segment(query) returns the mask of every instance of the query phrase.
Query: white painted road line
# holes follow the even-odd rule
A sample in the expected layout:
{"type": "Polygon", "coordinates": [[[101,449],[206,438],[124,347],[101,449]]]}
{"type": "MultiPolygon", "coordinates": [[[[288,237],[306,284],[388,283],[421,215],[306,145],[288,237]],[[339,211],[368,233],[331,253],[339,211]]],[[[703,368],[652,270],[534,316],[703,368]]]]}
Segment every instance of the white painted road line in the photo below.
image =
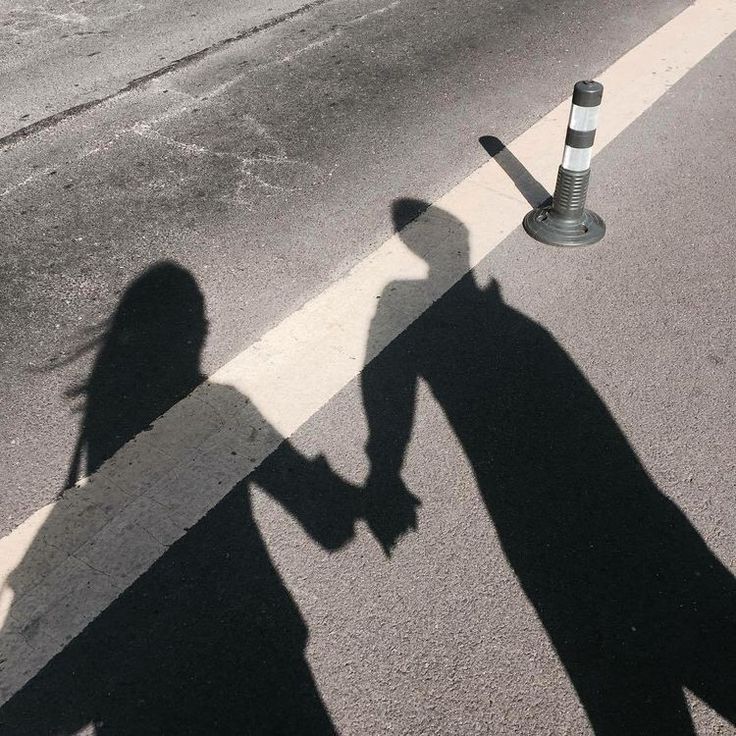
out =
{"type": "MultiPolygon", "coordinates": [[[[445,270],[423,303],[414,303],[379,326],[380,341],[366,347],[369,327],[375,315],[376,299],[390,281],[425,277],[425,264],[393,236],[343,277],[214,374],[209,380],[156,421],[151,430],[135,437],[90,477],[57,502],[42,508],[0,542],[0,704],[10,697],[163,554],[165,550],[277,447],[283,437],[291,435],[361,371],[362,367],[466,272],[448,253],[445,270]]],[[[596,146],[600,151],[736,28],[736,4],[730,0],[699,0],[624,56],[597,78],[606,86],[596,146]]],[[[473,267],[518,227],[529,206],[494,160],[488,162],[434,204],[463,221],[468,231],[473,267]]],[[[567,99],[509,145],[510,149],[549,190],[553,186],[569,110],[567,99]]],[[[432,208],[407,227],[425,230],[441,251],[443,237],[432,227],[436,211],[432,208]]]]}

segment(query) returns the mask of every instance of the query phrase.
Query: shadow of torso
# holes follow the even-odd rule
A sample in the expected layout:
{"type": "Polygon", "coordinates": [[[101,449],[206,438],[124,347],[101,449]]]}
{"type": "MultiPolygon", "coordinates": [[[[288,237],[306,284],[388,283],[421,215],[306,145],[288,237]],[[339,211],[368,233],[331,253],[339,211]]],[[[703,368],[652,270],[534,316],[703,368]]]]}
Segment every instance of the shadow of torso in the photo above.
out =
{"type": "MultiPolygon", "coordinates": [[[[0,732],[18,734],[75,734],[85,727],[95,734],[250,734],[335,733],[304,655],[309,633],[302,617],[273,563],[253,514],[252,496],[255,483],[290,511],[312,537],[329,548],[339,547],[351,536],[356,509],[322,462],[305,459],[284,441],[274,455],[235,488],[111,605],[0,710],[0,732]]],[[[231,387],[210,385],[209,399],[246,419],[243,428],[244,441],[251,427],[268,426],[254,406],[231,387]]],[[[53,536],[69,520],[51,515],[39,538],[53,536]]],[[[22,562],[11,581],[25,579],[27,571],[22,562]]],[[[35,559],[31,549],[26,565],[35,559]]]]}
{"type": "MultiPolygon", "coordinates": [[[[367,369],[365,399],[373,443],[377,432],[385,432],[388,455],[409,438],[405,428],[387,425],[412,421],[401,405],[409,401],[417,376],[424,378],[448,418],[473,467],[481,493],[509,563],[543,623],[586,708],[596,733],[691,733],[691,724],[681,688],[687,686],[732,720],[736,714],[736,588],[732,575],[718,560],[680,510],[652,482],[612,415],[572,360],[543,327],[503,302],[495,282],[484,291],[468,274],[367,369]],[[395,420],[378,418],[388,410],[395,420]]],[[[382,315],[389,315],[426,288],[421,281],[392,283],[380,300],[382,315]]]]}

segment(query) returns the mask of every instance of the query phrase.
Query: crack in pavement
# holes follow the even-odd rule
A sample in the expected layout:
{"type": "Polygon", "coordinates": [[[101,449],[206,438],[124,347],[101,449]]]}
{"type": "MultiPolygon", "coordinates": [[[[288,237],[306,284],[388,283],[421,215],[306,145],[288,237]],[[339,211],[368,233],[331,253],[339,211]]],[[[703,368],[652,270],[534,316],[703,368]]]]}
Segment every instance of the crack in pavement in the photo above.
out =
{"type": "Polygon", "coordinates": [[[48,116],[16,130],[0,138],[0,150],[4,150],[17,142],[43,130],[53,127],[63,121],[76,116],[105,103],[139,89],[148,83],[169,73],[190,65],[232,44],[246,39],[293,19],[333,0],[313,0],[295,9],[274,17],[266,21],[171,62],[165,66],[134,79],[121,88],[109,94],[71,107],[48,116]]]}

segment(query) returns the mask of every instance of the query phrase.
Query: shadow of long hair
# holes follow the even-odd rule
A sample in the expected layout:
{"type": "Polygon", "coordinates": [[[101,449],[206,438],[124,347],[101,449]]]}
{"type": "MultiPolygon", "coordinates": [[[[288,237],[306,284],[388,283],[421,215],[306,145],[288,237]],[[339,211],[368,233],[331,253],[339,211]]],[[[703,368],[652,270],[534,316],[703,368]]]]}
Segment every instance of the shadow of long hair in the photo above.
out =
{"type": "Polygon", "coordinates": [[[83,417],[64,488],[72,487],[81,477],[94,472],[124,444],[191,391],[204,380],[199,363],[200,355],[207,332],[203,296],[195,280],[187,270],[173,262],[166,261],[154,264],[129,285],[101,335],[88,345],[100,347],[87,381],[72,388],[66,396],[84,398],[83,417]]]}

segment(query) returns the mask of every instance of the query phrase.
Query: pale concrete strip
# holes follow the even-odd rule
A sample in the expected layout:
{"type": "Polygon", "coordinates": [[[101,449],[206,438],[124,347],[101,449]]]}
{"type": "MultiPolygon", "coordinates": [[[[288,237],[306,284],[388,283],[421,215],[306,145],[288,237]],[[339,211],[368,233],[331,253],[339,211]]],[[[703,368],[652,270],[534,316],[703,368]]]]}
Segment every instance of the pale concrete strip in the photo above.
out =
{"type": "MultiPolygon", "coordinates": [[[[374,316],[377,298],[390,281],[425,277],[425,264],[394,236],[342,278],[214,374],[209,381],[157,420],[151,430],[135,437],[94,474],[59,501],[38,511],[0,542],[0,702],[4,702],[118,596],[233,487],[359,373],[363,365],[391,341],[465,273],[449,252],[442,278],[433,281],[436,290],[380,324],[379,339],[366,347],[369,326],[374,316]]],[[[606,87],[597,144],[598,151],[620,133],[691,68],[736,28],[736,2],[700,0],[620,59],[599,77],[606,87]]],[[[491,160],[435,203],[450,212],[468,227],[472,266],[476,264],[517,227],[528,205],[498,165],[491,160]]],[[[559,162],[570,103],[566,100],[508,146],[541,182],[551,189],[559,162]]],[[[432,224],[433,208],[407,227],[424,229],[442,250],[442,236],[432,224]]]]}

